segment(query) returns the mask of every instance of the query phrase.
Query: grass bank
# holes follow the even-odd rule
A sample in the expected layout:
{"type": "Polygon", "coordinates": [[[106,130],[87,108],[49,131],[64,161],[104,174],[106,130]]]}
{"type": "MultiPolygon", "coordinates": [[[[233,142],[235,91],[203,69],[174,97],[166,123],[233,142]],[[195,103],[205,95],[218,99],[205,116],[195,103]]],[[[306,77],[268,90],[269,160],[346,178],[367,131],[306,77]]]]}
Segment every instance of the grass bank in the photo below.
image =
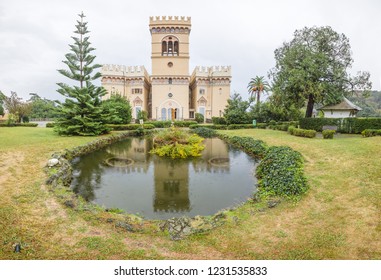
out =
{"type": "Polygon", "coordinates": [[[257,204],[248,203],[231,213],[227,223],[207,234],[194,236],[176,243],[152,226],[152,229],[131,233],[107,223],[91,211],[78,211],[64,206],[58,202],[56,196],[44,185],[45,175],[42,169],[50,155],[54,152],[77,146],[92,141],[96,137],[58,137],[51,129],[41,128],[0,128],[0,259],[271,259],[381,259],[381,172],[380,152],[381,148],[381,138],[344,137],[331,140],[298,138],[279,131],[265,130],[247,130],[225,131],[224,133],[252,137],[263,140],[270,145],[287,145],[300,152],[306,160],[305,171],[311,188],[298,203],[283,202],[274,208],[258,208],[257,204]],[[22,243],[22,253],[13,253],[14,243],[22,243]]]}

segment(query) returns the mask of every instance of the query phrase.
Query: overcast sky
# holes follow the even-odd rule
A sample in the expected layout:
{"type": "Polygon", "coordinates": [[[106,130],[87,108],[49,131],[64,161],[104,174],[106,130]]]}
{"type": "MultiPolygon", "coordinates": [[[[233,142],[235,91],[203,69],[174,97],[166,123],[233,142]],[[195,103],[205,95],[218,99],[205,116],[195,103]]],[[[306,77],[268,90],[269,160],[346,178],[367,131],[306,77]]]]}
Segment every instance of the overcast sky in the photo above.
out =
{"type": "Polygon", "coordinates": [[[100,0],[87,1],[83,0],[0,0],[0,90],[7,95],[16,90],[19,96],[28,99],[30,93],[36,93],[43,97],[51,99],[62,99],[57,92],[57,82],[68,82],[56,71],[65,67],[62,61],[71,43],[75,24],[81,10],[85,13],[90,32],[90,41],[95,48],[96,62],[102,64],[144,65],[151,73],[149,20],[149,16],[190,16],[192,20],[192,30],[190,36],[190,74],[195,66],[232,65],[232,77],[231,91],[241,93],[243,97],[247,97],[247,85],[251,78],[257,76],[267,76],[268,71],[275,65],[274,50],[281,46],[283,42],[292,40],[295,29],[316,26],[331,26],[335,31],[346,34],[350,41],[354,63],[350,72],[355,75],[357,71],[370,71],[374,89],[381,90],[381,0],[348,0],[344,1],[332,0],[284,0],[261,1],[251,0],[190,0],[186,1],[180,0],[100,0]]]}

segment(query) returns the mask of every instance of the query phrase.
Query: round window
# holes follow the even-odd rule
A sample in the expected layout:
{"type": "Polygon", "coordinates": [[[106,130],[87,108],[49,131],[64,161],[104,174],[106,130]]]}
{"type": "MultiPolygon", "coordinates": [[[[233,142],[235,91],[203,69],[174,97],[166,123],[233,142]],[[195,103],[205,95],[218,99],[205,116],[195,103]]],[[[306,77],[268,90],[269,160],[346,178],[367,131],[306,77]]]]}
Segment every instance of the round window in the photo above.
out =
{"type": "Polygon", "coordinates": [[[173,65],[173,63],[172,62],[168,62],[167,66],[168,64],[168,67],[172,67],[173,65]]]}
{"type": "Polygon", "coordinates": [[[172,93],[168,93],[168,97],[171,97],[169,98],[173,97],[173,94],[172,93]]]}

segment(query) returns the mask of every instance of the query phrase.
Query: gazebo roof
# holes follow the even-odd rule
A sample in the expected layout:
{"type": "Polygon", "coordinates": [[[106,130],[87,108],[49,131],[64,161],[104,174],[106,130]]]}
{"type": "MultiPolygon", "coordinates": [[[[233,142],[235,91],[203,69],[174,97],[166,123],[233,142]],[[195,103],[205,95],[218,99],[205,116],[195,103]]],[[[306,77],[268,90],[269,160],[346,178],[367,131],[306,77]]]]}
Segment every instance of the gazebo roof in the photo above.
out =
{"type": "Polygon", "coordinates": [[[360,107],[354,104],[344,97],[342,102],[338,104],[332,105],[323,106],[317,110],[356,110],[358,111],[363,110],[360,107]]]}

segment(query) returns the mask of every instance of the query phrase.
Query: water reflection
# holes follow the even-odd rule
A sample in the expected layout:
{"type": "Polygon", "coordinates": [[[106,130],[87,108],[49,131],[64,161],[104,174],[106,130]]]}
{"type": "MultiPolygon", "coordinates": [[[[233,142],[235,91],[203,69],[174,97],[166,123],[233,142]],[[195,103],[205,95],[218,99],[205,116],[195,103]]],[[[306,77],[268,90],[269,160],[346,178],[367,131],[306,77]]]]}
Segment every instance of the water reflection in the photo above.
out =
{"type": "Polygon", "coordinates": [[[255,179],[252,173],[255,165],[255,161],[242,152],[232,149],[220,139],[205,139],[206,147],[200,158],[176,160],[160,157],[148,153],[152,146],[152,139],[146,138],[132,138],[125,141],[114,144],[104,149],[76,159],[73,163],[74,171],[74,177],[72,185],[74,191],[82,196],[87,200],[109,207],[115,207],[123,209],[130,213],[139,213],[148,218],[164,219],[175,216],[187,215],[191,216],[212,214],[223,208],[232,206],[245,200],[254,191],[255,179]],[[116,158],[133,164],[112,167],[104,162],[109,158],[116,158]]]}

